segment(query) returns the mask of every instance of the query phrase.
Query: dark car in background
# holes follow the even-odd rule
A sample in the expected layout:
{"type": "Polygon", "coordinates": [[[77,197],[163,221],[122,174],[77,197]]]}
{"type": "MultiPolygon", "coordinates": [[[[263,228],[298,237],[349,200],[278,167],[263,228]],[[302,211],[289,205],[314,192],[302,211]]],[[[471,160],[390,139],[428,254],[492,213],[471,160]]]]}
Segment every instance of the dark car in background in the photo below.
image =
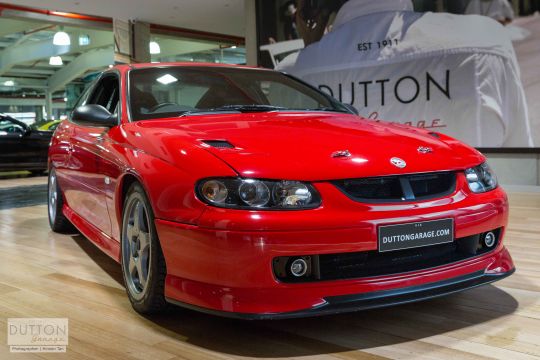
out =
{"type": "Polygon", "coordinates": [[[4,114],[0,114],[0,172],[6,171],[27,170],[33,173],[41,173],[47,171],[47,162],[48,148],[53,132],[51,131],[44,131],[33,129],[28,125],[9,116],[4,114]]]}

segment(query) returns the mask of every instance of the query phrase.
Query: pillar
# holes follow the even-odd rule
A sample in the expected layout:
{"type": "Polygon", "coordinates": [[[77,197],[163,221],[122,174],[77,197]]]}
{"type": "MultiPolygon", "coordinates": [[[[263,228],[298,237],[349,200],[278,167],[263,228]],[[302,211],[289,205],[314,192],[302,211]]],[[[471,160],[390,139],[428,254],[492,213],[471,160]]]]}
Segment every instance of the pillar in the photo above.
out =
{"type": "Polygon", "coordinates": [[[115,52],[114,57],[115,63],[150,62],[151,58],[149,49],[150,37],[150,25],[144,22],[132,20],[113,19],[113,29],[115,48],[115,52]]]}
{"type": "Polygon", "coordinates": [[[257,66],[258,64],[257,58],[258,58],[257,40],[256,7],[256,0],[244,0],[245,24],[245,39],[246,59],[247,65],[252,66],[257,66]]]}
{"type": "Polygon", "coordinates": [[[46,119],[48,120],[52,120],[52,93],[51,91],[47,89],[45,92],[45,105],[46,119]]]}

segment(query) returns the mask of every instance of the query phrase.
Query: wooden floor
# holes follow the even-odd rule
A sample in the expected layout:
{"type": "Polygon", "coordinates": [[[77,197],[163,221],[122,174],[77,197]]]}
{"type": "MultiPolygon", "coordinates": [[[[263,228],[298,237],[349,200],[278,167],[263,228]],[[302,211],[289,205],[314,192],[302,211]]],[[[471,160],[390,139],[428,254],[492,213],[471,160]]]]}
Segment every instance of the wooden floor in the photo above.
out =
{"type": "Polygon", "coordinates": [[[512,276],[498,283],[439,299],[381,310],[318,318],[279,321],[247,322],[224,319],[180,309],[158,317],[146,318],[136,314],[131,308],[123,289],[119,266],[100,252],[83,237],[58,235],[49,231],[45,205],[0,210],[0,359],[212,359],[235,358],[430,359],[469,359],[494,358],[507,360],[540,358],[540,194],[513,193],[511,197],[511,221],[506,241],[519,270],[512,276]],[[7,320],[11,317],[68,317],[70,337],[67,354],[10,354],[6,344],[7,320]]]}

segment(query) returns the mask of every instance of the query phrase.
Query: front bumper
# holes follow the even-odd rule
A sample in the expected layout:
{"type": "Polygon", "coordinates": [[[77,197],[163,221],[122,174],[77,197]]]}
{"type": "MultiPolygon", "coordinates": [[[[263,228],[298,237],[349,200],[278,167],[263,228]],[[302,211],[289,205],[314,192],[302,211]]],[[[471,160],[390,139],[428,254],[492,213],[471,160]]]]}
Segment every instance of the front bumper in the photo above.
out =
{"type": "Polygon", "coordinates": [[[329,315],[347,312],[352,312],[398,305],[418,301],[427,300],[451,294],[495,282],[511,275],[516,270],[513,268],[505,273],[491,274],[481,271],[456,278],[426,284],[376,292],[336,296],[326,297],[323,304],[309,309],[282,313],[264,313],[260,314],[252,313],[227,312],[205,308],[185,303],[168,298],[168,302],[190,309],[214,315],[245,320],[271,320],[329,315]]]}
{"type": "Polygon", "coordinates": [[[260,212],[208,209],[197,226],[156,219],[156,226],[167,265],[165,296],[171,302],[199,310],[226,316],[258,319],[308,316],[351,311],[397,304],[440,296],[498,280],[510,275],[514,270],[512,259],[502,244],[508,217],[508,203],[504,191],[498,189],[485,194],[470,196],[459,191],[448,198],[417,204],[395,206],[391,205],[372,206],[368,209],[354,203],[344,206],[343,198],[334,204],[328,200],[322,209],[284,214],[277,212],[260,212]],[[379,225],[450,218],[454,219],[456,239],[501,228],[501,239],[496,249],[486,254],[455,263],[410,272],[372,277],[299,283],[284,283],[277,280],[272,269],[272,260],[276,257],[309,254],[327,254],[377,250],[377,230],[379,225]],[[347,227],[338,226],[345,223],[353,224],[347,227]]]}

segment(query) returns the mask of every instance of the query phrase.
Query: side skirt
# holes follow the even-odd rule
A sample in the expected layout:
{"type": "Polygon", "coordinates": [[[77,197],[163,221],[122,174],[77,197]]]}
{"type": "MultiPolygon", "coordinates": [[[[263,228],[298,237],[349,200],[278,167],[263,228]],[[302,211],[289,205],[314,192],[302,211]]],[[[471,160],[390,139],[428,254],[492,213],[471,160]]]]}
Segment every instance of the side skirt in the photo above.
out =
{"type": "Polygon", "coordinates": [[[64,204],[63,209],[63,213],[78,230],[87,238],[109,256],[119,263],[120,263],[120,243],[107,235],[88,222],[72,210],[68,205],[64,204]]]}

